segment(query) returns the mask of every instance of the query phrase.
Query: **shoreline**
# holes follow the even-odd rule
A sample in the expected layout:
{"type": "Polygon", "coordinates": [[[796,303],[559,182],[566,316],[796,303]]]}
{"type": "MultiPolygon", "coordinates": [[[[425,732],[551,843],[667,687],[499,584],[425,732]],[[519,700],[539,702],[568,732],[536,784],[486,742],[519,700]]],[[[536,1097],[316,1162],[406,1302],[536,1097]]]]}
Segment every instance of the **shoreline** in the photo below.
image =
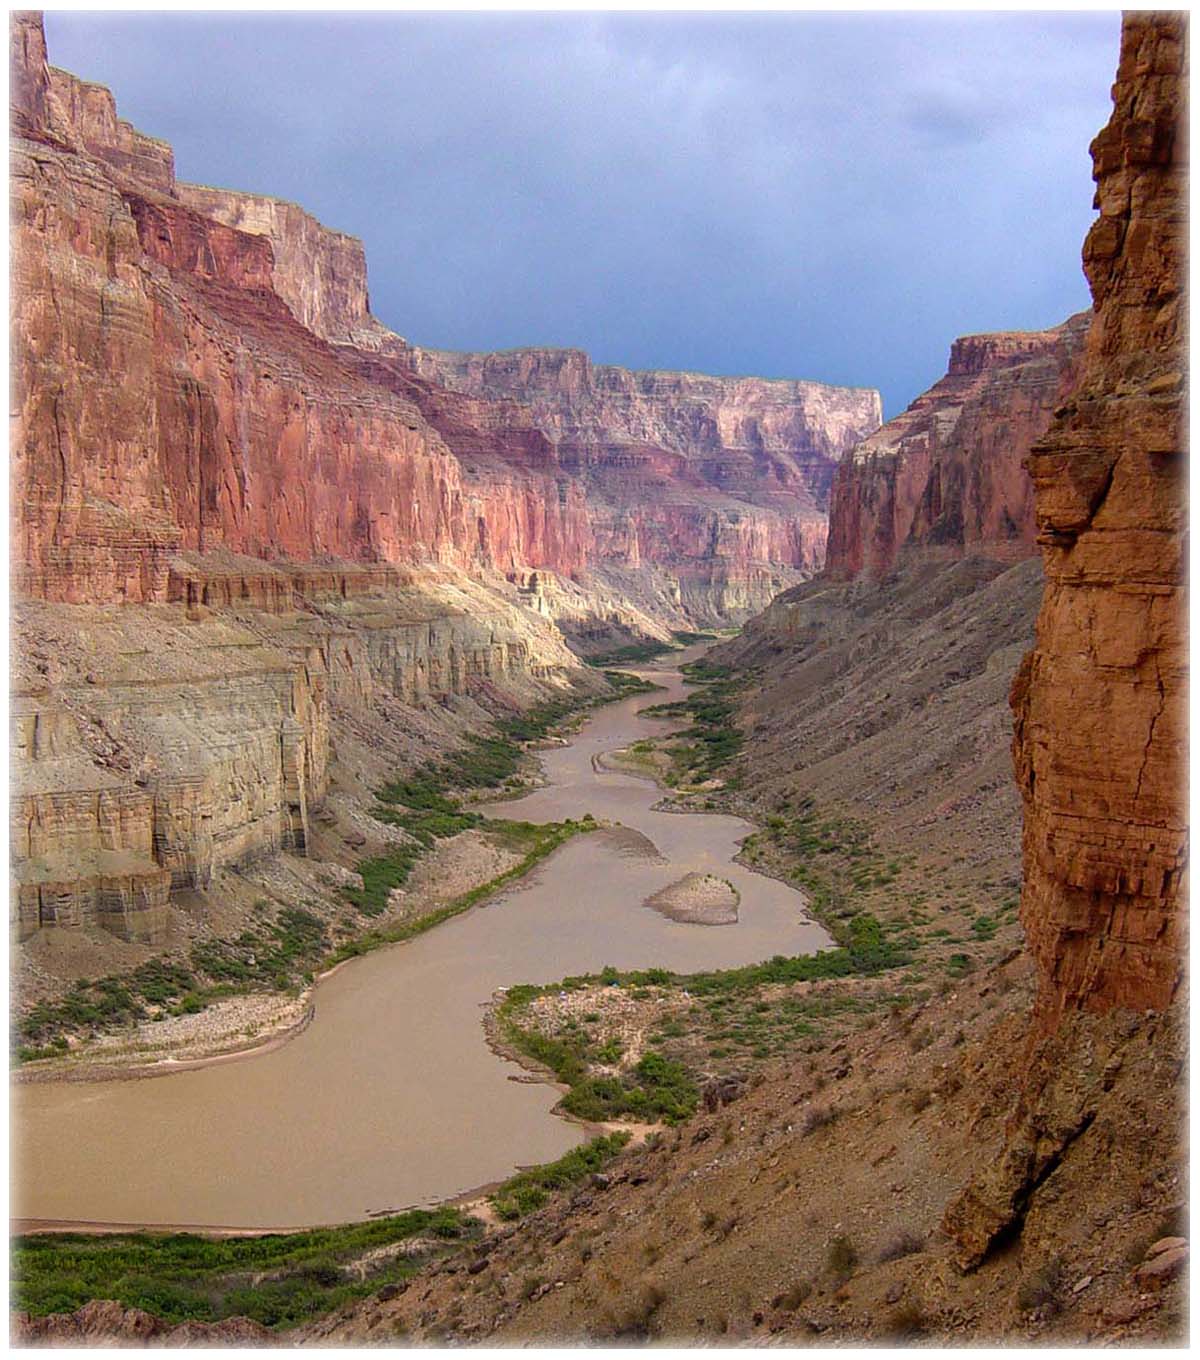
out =
{"type": "Polygon", "coordinates": [[[230,1047],[188,1058],[165,1057],[151,1062],[128,1065],[117,1063],[107,1064],[95,1059],[81,1058],[79,1067],[45,1068],[22,1067],[10,1072],[10,1081],[17,1085],[75,1082],[96,1082],[152,1079],[262,1055],[280,1048],[305,1030],[315,1017],[315,991],[318,984],[342,966],[342,961],[325,973],[318,975],[306,990],[308,1000],[300,1019],[281,1029],[241,1047],[230,1047]]]}
{"type": "MultiPolygon", "coordinates": [[[[105,1062],[102,1049],[36,1060],[9,1068],[9,1085],[94,1082],[150,1079],[268,1054],[300,1035],[314,1019],[318,985],[354,959],[409,940],[488,901],[497,891],[520,879],[582,831],[602,828],[606,823],[597,822],[577,827],[546,849],[535,849],[503,873],[474,887],[411,922],[396,924],[397,938],[371,942],[372,930],[338,947],[352,951],[315,975],[298,996],[304,1010],[298,1019],[290,1021],[248,1041],[217,1042],[217,1047],[188,1056],[105,1062]]],[[[480,808],[517,801],[549,785],[540,761],[534,780],[524,788],[491,790],[486,796],[464,799],[464,806],[480,808]]],[[[526,749],[533,752],[568,746],[588,719],[591,704],[567,717],[566,735],[548,735],[528,745],[526,749]]],[[[281,993],[240,993],[238,999],[261,997],[265,1002],[278,1001],[281,993]]],[[[598,706],[631,697],[617,693],[598,706]]]]}
{"type": "Polygon", "coordinates": [[[408,923],[413,929],[393,940],[385,940],[343,958],[316,974],[300,997],[307,1000],[300,1019],[249,1043],[184,1058],[167,1057],[144,1063],[105,1063],[96,1055],[48,1060],[46,1067],[31,1063],[9,1070],[10,1085],[98,1082],[153,1079],[264,1055],[285,1045],[304,1031],[316,1016],[316,993],[321,983],[355,960],[382,949],[401,946],[441,924],[487,903],[497,892],[522,879],[584,830],[601,829],[605,824],[597,822],[592,826],[578,828],[541,852],[535,850],[504,873],[469,890],[462,897],[472,899],[461,904],[453,900],[428,914],[428,924],[423,925],[424,916],[408,923]]]}
{"type": "MultiPolygon", "coordinates": [[[[113,1081],[150,1079],[254,1057],[276,1050],[304,1031],[316,1016],[316,993],[321,983],[359,956],[356,952],[317,974],[300,997],[304,1013],[284,1028],[246,1044],[188,1058],[163,1058],[148,1063],[108,1064],[84,1058],[77,1069],[28,1066],[9,1072],[13,1083],[113,1081]]],[[[342,1224],[318,1224],[281,1227],[239,1227],[226,1224],[175,1224],[33,1218],[10,1219],[10,1234],[73,1233],[102,1234],[145,1233],[163,1236],[188,1232],[213,1238],[288,1235],[342,1224]]],[[[382,941],[361,953],[405,943],[448,919],[486,903],[495,893],[521,879],[583,830],[622,829],[619,822],[599,821],[577,825],[543,849],[536,850],[500,876],[463,894],[468,902],[452,902],[428,914],[432,919],[422,927],[420,918],[410,924],[413,928],[404,938],[382,941]]],[[[502,993],[496,993],[484,1004],[483,1029],[488,1048],[498,1058],[520,1068],[520,1075],[510,1074],[508,1080],[552,1085],[563,1095],[571,1088],[557,1080],[552,1071],[506,1043],[500,1035],[494,1014],[502,993]]],[[[480,1216],[488,1232],[505,1226],[492,1214],[488,1196],[503,1184],[506,1178],[475,1186],[441,1200],[406,1204],[351,1221],[364,1222],[416,1209],[455,1207],[480,1216]]],[[[555,1109],[554,1116],[576,1125],[587,1139],[618,1131],[629,1133],[635,1145],[663,1126],[620,1121],[595,1122],[555,1109]]],[[[529,788],[476,803],[506,803],[529,794],[529,788]]],[[[568,739],[543,743],[542,750],[572,744],[568,739]]],[[[667,793],[661,781],[652,776],[640,776],[667,793]]],[[[803,912],[808,904],[804,894],[796,889],[803,912]]],[[[533,787],[546,787],[544,774],[533,787]]]]}

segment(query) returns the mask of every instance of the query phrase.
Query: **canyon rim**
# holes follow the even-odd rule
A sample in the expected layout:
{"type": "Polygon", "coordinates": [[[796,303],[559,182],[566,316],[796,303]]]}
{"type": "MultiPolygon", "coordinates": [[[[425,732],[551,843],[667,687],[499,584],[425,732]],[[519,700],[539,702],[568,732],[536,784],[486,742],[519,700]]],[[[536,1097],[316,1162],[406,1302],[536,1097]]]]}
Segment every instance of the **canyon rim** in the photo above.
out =
{"type": "Polygon", "coordinates": [[[1097,215],[1082,248],[1091,305],[1047,328],[945,336],[946,374],[887,421],[875,386],[618,366],[571,347],[449,350],[397,335],[371,312],[365,247],[290,201],[181,180],[171,145],[119,116],[121,94],[52,65],[41,14],[11,12],[11,931],[14,1340],[43,1345],[1178,1344],[1186,1332],[1187,1156],[1183,1132],[1186,900],[1186,15],[1125,14],[1109,120],[1090,145],[1097,215]]]}

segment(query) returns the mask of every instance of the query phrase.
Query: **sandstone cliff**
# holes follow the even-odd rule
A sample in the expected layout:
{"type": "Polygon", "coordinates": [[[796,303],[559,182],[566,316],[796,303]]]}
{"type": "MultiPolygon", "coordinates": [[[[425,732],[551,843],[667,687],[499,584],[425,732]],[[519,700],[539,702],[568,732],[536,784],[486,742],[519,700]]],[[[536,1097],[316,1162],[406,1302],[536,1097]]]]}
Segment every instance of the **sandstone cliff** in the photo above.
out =
{"type": "Polygon", "coordinates": [[[915,557],[949,559],[975,554],[1011,562],[1036,553],[1032,490],[1021,463],[1030,442],[1044,431],[1054,410],[1074,385],[1088,317],[1081,313],[1051,331],[963,336],[952,345],[947,375],[881,429],[857,445],[837,466],[831,504],[827,576],[849,579],[863,572],[876,577],[915,557]]]}
{"type": "Polygon", "coordinates": [[[681,580],[680,602],[699,619],[741,614],[765,604],[778,588],[821,567],[829,489],[836,460],[880,422],[878,393],[806,382],[716,378],[697,374],[645,372],[595,365],[579,350],[526,349],[496,354],[461,354],[418,348],[387,331],[369,314],[362,244],[322,227],[294,205],[254,195],[179,184],[180,198],[223,223],[270,238],[274,252],[276,288],[295,314],[370,379],[411,400],[464,464],[486,555],[507,571],[535,565],[575,574],[611,568],[667,569],[681,580]]]}
{"type": "MultiPolygon", "coordinates": [[[[1186,644],[1185,635],[1186,473],[1183,430],[1186,202],[1183,118],[1187,67],[1185,17],[1131,12],[1124,20],[1112,119],[1091,145],[1100,214],[1084,244],[1084,262],[1096,305],[1079,386],[1028,458],[1047,579],[1034,645],[1013,682],[1014,762],[1024,807],[1022,919],[1039,980],[1023,1076],[1009,1120],[1004,1155],[980,1169],[948,1207],[944,1221],[963,1268],[973,1268],[1027,1216],[1038,1190],[1097,1119],[1097,1094],[1080,1075],[1095,1059],[1096,1013],[1127,1027],[1131,1011],[1155,1016],[1172,1006],[1182,978],[1187,849],[1185,782],[1186,644]]],[[[1181,1133],[1177,1108],[1147,1112],[1174,1140],[1181,1133]]],[[[1160,1059],[1177,1083],[1183,1066],[1177,1045],[1167,1044],[1160,1059]]]]}
{"type": "Polygon", "coordinates": [[[1171,1000],[1182,970],[1186,865],[1186,470],[1184,421],[1186,296],[1184,286],[1187,220],[1185,139],[1186,37],[1183,17],[1132,13],[1125,20],[1112,119],[1092,144],[1099,214],[1082,252],[1096,307],[1079,385],[1028,459],[1047,582],[1035,643],[1014,684],[1015,762],[1025,808],[1023,921],[1040,971],[1039,1022],[1048,1030],[1067,1007],[1161,1009],[1171,1000]]]}
{"type": "Polygon", "coordinates": [[[21,593],[49,600],[95,603],[163,601],[173,552],[221,547],[265,558],[471,562],[474,557],[475,529],[463,517],[459,464],[408,403],[359,380],[326,345],[299,324],[274,290],[270,243],[202,216],[167,193],[171,184],[140,178],[140,160],[106,135],[111,120],[92,115],[111,107],[72,78],[55,73],[45,86],[46,121],[16,142],[13,159],[13,372],[18,404],[13,440],[14,578],[21,593]]]}
{"type": "Polygon", "coordinates": [[[593,363],[582,351],[529,348],[494,354],[460,354],[413,348],[399,356],[424,378],[478,398],[518,401],[554,446],[559,463],[585,485],[601,559],[629,566],[679,561],[682,586],[710,615],[762,606],[783,585],[819,569],[824,560],[829,488],[836,460],[880,423],[879,393],[806,382],[721,378],[689,373],[639,372],[593,363]]]}

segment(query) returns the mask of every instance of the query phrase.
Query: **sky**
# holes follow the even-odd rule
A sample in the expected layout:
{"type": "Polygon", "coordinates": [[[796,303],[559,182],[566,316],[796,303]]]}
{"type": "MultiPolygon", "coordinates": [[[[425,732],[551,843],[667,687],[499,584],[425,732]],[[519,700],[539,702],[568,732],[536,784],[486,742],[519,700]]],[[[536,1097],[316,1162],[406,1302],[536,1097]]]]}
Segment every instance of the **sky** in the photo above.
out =
{"type": "Polygon", "coordinates": [[[179,178],[288,198],[366,243],[372,311],[389,327],[422,346],[479,350],[538,344],[581,347],[601,363],[878,386],[890,417],[943,374],[951,340],[970,331],[1045,328],[1090,304],[1079,251],[1093,214],[1088,142],[1107,120],[1119,41],[1119,13],[421,13],[47,12],[50,62],[112,88],[122,117],[174,145],[179,178]]]}

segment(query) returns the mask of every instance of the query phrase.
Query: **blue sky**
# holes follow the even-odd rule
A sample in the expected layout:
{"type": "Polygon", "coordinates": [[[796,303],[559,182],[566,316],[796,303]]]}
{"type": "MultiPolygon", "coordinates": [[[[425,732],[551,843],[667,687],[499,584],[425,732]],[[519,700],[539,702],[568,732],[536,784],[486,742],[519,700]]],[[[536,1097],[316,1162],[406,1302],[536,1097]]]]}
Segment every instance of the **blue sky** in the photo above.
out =
{"type": "Polygon", "coordinates": [[[1119,40],[1119,13],[639,14],[167,13],[47,12],[50,62],[112,87],[122,116],[174,144],[180,178],[293,198],[326,223],[365,239],[374,313],[416,343],[465,350],[533,344],[581,346],[597,360],[631,366],[812,379],[880,387],[890,416],[941,375],[952,338],[971,331],[1050,326],[1089,304],[1079,251],[1093,213],[1088,142],[1107,119],[1119,40]]]}

